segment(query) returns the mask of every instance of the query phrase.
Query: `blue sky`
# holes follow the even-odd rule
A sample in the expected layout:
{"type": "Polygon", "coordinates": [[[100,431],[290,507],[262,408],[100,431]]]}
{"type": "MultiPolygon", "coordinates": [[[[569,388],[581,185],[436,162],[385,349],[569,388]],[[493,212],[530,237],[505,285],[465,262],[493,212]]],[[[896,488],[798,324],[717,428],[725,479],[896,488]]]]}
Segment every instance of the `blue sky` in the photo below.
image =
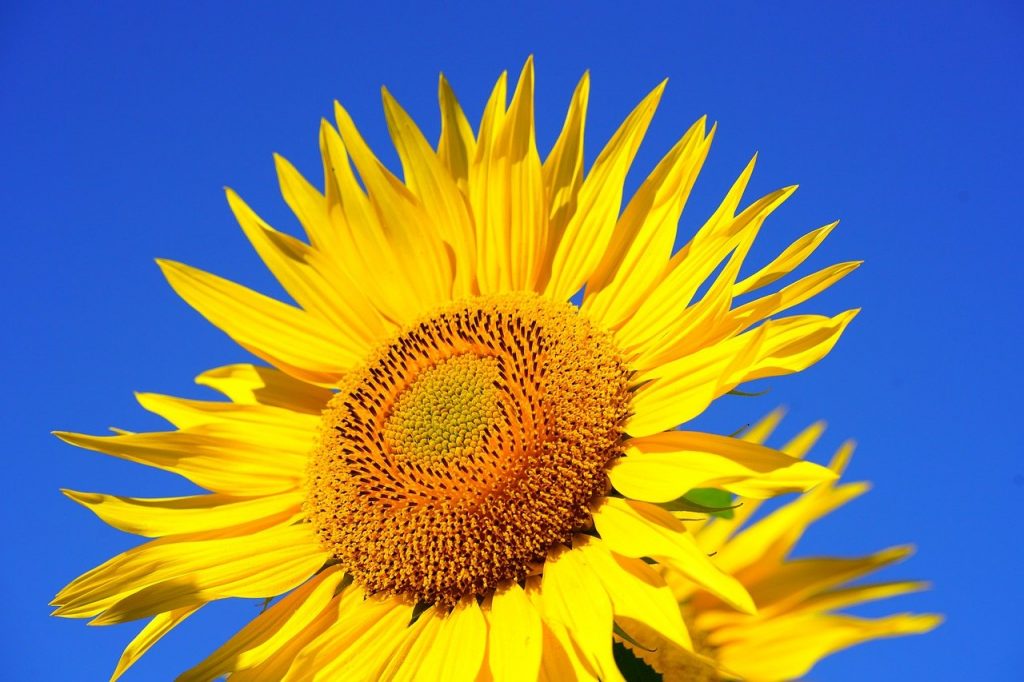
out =
{"type": "MultiPolygon", "coordinates": [[[[220,188],[229,184],[282,230],[296,228],[277,193],[271,154],[279,151],[317,179],[317,127],[335,98],[342,100],[375,148],[389,150],[377,89],[384,83],[433,136],[437,73],[444,70],[474,118],[500,70],[518,71],[528,53],[536,55],[540,144],[552,142],[574,84],[585,68],[592,72],[588,160],[641,95],[667,75],[670,84],[631,177],[631,188],[700,114],[720,122],[715,144],[682,222],[684,233],[697,227],[753,152],[761,153],[748,198],[794,182],[802,187],[768,224],[753,257],[767,258],[800,234],[840,217],[843,223],[804,271],[833,262],[863,258],[867,264],[809,308],[830,314],[857,305],[865,309],[829,358],[802,375],[769,381],[768,396],[722,400],[698,424],[726,432],[782,403],[790,407],[783,436],[820,417],[831,424],[818,459],[848,436],[860,442],[850,475],[874,481],[875,491],[818,525],[800,548],[801,554],[862,553],[907,541],[918,544],[918,555],[886,577],[930,579],[934,590],[862,609],[867,615],[909,610],[945,612],[948,622],[932,635],[869,644],[825,661],[813,679],[1015,679],[1024,674],[1020,518],[1024,486],[1020,428],[1021,173],[1024,53],[1024,13],[1015,3],[759,3],[641,4],[628,9],[590,3],[522,4],[513,10],[450,2],[433,9],[381,2],[346,11],[338,4],[224,3],[188,10],[128,3],[43,3],[0,9],[0,134],[3,138],[0,191],[6,245],[0,255],[8,332],[4,334],[6,443],[5,544],[5,671],[13,679],[102,679],[137,626],[97,628],[49,617],[46,603],[65,581],[135,543],[60,496],[58,487],[164,497],[189,490],[180,480],[62,445],[48,431],[161,428],[133,402],[135,389],[202,397],[190,379],[206,368],[245,360],[247,355],[172,295],[152,258],[180,259],[272,293],[278,291],[230,217],[220,188]]],[[[168,679],[256,612],[256,606],[244,602],[203,612],[158,645],[126,680],[168,679]]]]}

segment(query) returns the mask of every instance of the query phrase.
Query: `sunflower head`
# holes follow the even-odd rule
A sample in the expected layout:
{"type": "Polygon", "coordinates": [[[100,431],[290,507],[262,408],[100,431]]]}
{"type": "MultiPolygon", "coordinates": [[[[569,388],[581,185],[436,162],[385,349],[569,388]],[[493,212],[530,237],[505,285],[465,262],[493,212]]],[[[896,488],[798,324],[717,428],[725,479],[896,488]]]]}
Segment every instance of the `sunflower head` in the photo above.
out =
{"type": "Polygon", "coordinates": [[[744,382],[802,371],[827,355],[856,313],[785,315],[856,268],[857,262],[838,264],[765,292],[807,259],[835,225],[814,229],[770,261],[741,276],[751,245],[767,219],[795,190],[786,186],[741,207],[753,160],[686,245],[675,250],[678,223],[715,134],[702,117],[684,133],[626,202],[625,180],[665,87],[660,83],[635,107],[586,169],[583,150],[590,78],[580,79],[555,145],[542,155],[535,136],[533,60],[528,60],[511,95],[502,73],[476,126],[471,125],[445,79],[440,82],[441,139],[434,145],[389,93],[384,93],[385,116],[403,168],[397,175],[378,159],[343,106],[319,130],[325,182],[317,189],[283,158],[276,158],[282,193],[305,230],[305,240],[275,230],[231,190],[227,199],[248,239],[293,301],[283,302],[178,262],[159,262],[171,285],[190,305],[270,367],[235,365],[206,372],[198,380],[227,396],[226,403],[140,394],[143,406],[169,419],[173,430],[99,437],[61,433],[68,442],[181,475],[207,492],[180,498],[141,499],[67,492],[117,528],[154,538],[72,581],[55,599],[58,616],[93,618],[96,624],[153,619],[126,651],[115,677],[166,632],[209,602],[227,598],[282,598],[181,679],[452,679],[618,679],[611,641],[620,630],[650,641],[656,635],[689,652],[695,647],[661,568],[743,614],[756,608],[742,581],[719,567],[673,510],[691,489],[711,487],[754,498],[807,489],[835,477],[831,471],[750,441],[679,428],[744,382]]]}
{"type": "Polygon", "coordinates": [[[622,425],[628,413],[628,369],[609,334],[596,329],[569,304],[552,302],[536,295],[515,293],[476,298],[449,305],[413,324],[375,351],[365,366],[351,373],[324,410],[318,443],[311,456],[306,504],[311,524],[326,546],[368,590],[450,605],[468,595],[483,596],[505,581],[521,581],[542,562],[550,548],[591,525],[590,504],[608,491],[606,466],[622,452],[622,425]]]}

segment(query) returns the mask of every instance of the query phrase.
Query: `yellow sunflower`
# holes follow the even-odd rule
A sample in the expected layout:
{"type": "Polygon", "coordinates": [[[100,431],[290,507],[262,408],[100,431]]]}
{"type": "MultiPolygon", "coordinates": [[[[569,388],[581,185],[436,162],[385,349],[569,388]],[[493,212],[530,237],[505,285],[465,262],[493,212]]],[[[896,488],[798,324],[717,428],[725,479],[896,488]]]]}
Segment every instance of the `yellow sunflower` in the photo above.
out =
{"type": "MultiPolygon", "coordinates": [[[[750,520],[760,505],[757,499],[744,499],[731,518],[683,520],[704,551],[715,555],[715,564],[741,582],[756,602],[757,614],[742,613],[700,587],[666,570],[662,572],[677,598],[696,647],[686,650],[656,635],[641,643],[622,640],[622,644],[662,675],[665,681],[693,682],[740,679],[750,682],[773,682],[803,678],[818,661],[835,652],[874,639],[929,632],[943,621],[935,614],[900,614],[874,619],[839,613],[842,608],[926,589],[927,583],[906,581],[865,584],[852,582],[911,555],[912,546],[896,546],[865,557],[848,558],[830,557],[789,558],[790,553],[809,525],[870,489],[865,482],[836,485],[830,480],[751,524],[750,520]]],[[[781,449],[789,455],[801,459],[824,432],[823,423],[811,425],[781,449]]],[[[772,434],[783,414],[776,410],[743,436],[748,442],[762,443],[772,434]]],[[[829,469],[841,476],[854,450],[849,441],[836,452],[829,469]]]]}
{"type": "Polygon", "coordinates": [[[61,433],[75,445],[182,475],[211,494],[153,500],[68,491],[67,495],[119,529],[155,538],[78,577],[55,597],[56,614],[106,624],[151,618],[117,664],[116,678],[166,632],[208,602],[231,597],[280,599],[181,679],[461,679],[619,678],[612,652],[613,629],[638,636],[651,630],[684,648],[692,645],[672,594],[650,560],[672,569],[743,613],[755,610],[743,583],[717,567],[681,522],[659,505],[703,486],[756,498],[807,489],[834,476],[829,470],[742,439],[676,429],[744,381],[801,371],[827,354],[855,314],[776,316],[840,280],[858,263],[834,265],[772,292],[748,297],[800,266],[835,225],[812,231],[748,277],[738,271],[762,223],[796,188],[779,189],[738,210],[753,160],[688,244],[673,254],[677,223],[715,132],[701,118],[668,152],[620,213],[625,177],[663,91],[660,84],[631,112],[585,174],[582,142],[590,81],[580,80],[554,148],[541,160],[534,133],[532,60],[528,60],[508,104],[505,73],[499,78],[475,133],[443,77],[440,83],[441,134],[436,149],[386,91],[383,104],[405,178],[398,179],[376,158],[341,105],[319,131],[326,186],[317,191],[285,159],[276,159],[282,193],[308,234],[308,243],[272,229],[230,190],[227,200],[254,247],[297,305],[286,304],[180,263],[159,262],[172,287],[201,314],[273,368],[239,364],[206,372],[197,381],[224,394],[229,401],[200,401],[143,393],[140,403],[172,423],[176,431],[99,436],[61,433]]]}

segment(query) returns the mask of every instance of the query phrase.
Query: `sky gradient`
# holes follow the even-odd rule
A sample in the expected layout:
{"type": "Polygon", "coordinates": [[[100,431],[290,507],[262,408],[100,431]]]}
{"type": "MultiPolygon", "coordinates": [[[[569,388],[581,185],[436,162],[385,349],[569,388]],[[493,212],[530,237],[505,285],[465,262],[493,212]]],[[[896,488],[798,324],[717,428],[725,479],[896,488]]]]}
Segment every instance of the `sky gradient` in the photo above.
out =
{"type": "MultiPolygon", "coordinates": [[[[782,439],[818,418],[830,422],[816,459],[821,462],[848,436],[859,442],[849,478],[872,480],[874,491],[813,527],[797,553],[855,555],[910,541],[919,554],[882,578],[932,580],[932,591],[866,606],[859,613],[942,612],[948,621],[931,635],[872,643],[828,659],[811,676],[817,680],[910,679],[1020,679],[1024,674],[1020,512],[1024,489],[1018,393],[1021,385],[1021,180],[1024,50],[1024,13],[1016,3],[930,3],[927,13],[906,3],[856,3],[842,10],[817,3],[642,5],[628,10],[586,3],[526,4],[502,12],[450,1],[433,10],[383,2],[345,11],[338,2],[292,7],[224,2],[191,12],[132,3],[41,3],[0,9],[0,134],[4,138],[0,190],[6,247],[0,251],[0,278],[10,329],[0,337],[7,363],[2,409],[7,418],[4,578],[8,615],[1,645],[9,679],[105,679],[138,625],[97,628],[49,617],[47,603],[65,582],[138,541],[105,525],[60,495],[59,488],[166,497],[191,489],[175,477],[63,445],[50,430],[160,429],[163,423],[134,404],[133,390],[208,397],[191,379],[205,369],[251,358],[174,296],[152,259],[179,259],[275,295],[280,292],[229,215],[221,187],[230,185],[274,226],[293,233],[297,225],[278,195],[271,154],[279,151],[318,183],[317,128],[335,98],[343,101],[372,146],[396,169],[378,96],[384,84],[434,138],[438,129],[436,78],[444,70],[473,120],[501,69],[517,73],[529,53],[536,55],[538,135],[543,154],[554,140],[575,82],[587,68],[593,75],[586,154],[589,163],[630,108],[665,76],[669,87],[630,177],[630,190],[698,116],[720,123],[712,150],[681,223],[687,237],[701,223],[755,150],[761,154],[746,199],[795,182],[802,188],[768,221],[751,259],[762,262],[808,230],[840,218],[843,222],[800,274],[834,262],[864,259],[863,268],[801,310],[832,314],[858,305],[864,310],[827,360],[800,375],[770,380],[766,397],[722,399],[696,425],[727,433],[781,404],[789,406],[782,439]]],[[[166,680],[196,661],[258,610],[247,602],[207,608],[158,644],[124,679],[166,680]]]]}

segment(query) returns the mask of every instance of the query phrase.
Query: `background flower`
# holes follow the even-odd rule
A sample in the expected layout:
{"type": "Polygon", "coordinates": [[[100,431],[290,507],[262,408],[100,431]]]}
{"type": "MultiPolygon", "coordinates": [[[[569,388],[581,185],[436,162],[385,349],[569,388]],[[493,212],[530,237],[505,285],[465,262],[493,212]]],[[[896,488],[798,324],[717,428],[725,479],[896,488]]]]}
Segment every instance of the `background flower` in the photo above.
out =
{"type": "MultiPolygon", "coordinates": [[[[704,550],[715,555],[716,563],[750,589],[759,609],[755,615],[741,613],[687,581],[664,571],[692,634],[696,655],[664,641],[622,642],[637,657],[662,674],[667,682],[689,682],[738,677],[751,682],[804,679],[820,661],[844,649],[878,639],[930,632],[943,621],[937,614],[891,613],[873,619],[848,614],[849,608],[929,588],[927,581],[882,581],[875,573],[912,555],[913,545],[894,546],[862,556],[852,556],[843,550],[843,538],[834,538],[835,549],[827,555],[793,558],[800,539],[811,525],[870,490],[869,483],[830,481],[766,513],[760,500],[740,498],[732,501],[731,508],[710,518],[677,511],[704,550]]],[[[816,422],[803,430],[779,449],[794,457],[806,457],[824,433],[824,422],[816,422]]],[[[759,443],[769,441],[785,412],[777,409],[742,434],[743,439],[759,443]]],[[[843,475],[855,448],[849,440],[841,445],[828,464],[835,473],[843,475]]]]}

